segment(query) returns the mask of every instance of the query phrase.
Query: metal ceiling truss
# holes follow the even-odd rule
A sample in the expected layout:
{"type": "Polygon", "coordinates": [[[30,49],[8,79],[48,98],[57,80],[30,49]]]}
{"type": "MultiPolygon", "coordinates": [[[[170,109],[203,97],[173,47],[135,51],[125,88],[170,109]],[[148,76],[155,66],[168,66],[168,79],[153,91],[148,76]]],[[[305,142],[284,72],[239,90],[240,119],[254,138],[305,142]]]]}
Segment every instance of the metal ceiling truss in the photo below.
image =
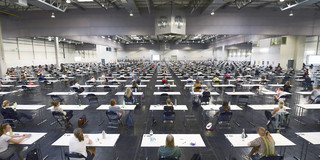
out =
{"type": "Polygon", "coordinates": [[[252,3],[254,0],[235,0],[235,3],[238,9],[241,9],[252,3]]]}
{"type": "Polygon", "coordinates": [[[190,6],[192,8],[190,13],[192,14],[195,10],[197,10],[201,3],[201,0],[191,0],[189,4],[189,8],[190,6]]]}
{"type": "Polygon", "coordinates": [[[292,1],[289,1],[284,4],[285,5],[280,7],[281,11],[285,11],[285,10],[294,8],[294,7],[298,8],[298,7],[310,5],[319,3],[319,0],[305,0],[301,1],[296,0],[292,1]]]}

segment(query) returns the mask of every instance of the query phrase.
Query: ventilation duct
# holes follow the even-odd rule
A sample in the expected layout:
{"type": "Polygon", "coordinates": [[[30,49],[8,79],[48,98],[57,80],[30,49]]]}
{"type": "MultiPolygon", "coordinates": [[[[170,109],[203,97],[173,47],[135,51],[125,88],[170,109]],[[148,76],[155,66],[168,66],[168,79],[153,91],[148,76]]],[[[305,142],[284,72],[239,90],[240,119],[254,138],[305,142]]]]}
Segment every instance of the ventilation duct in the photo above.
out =
{"type": "Polygon", "coordinates": [[[20,6],[27,7],[28,6],[27,1],[28,0],[10,0],[10,2],[16,4],[20,6]]]}
{"type": "Polygon", "coordinates": [[[174,34],[185,35],[186,33],[186,18],[184,12],[180,11],[165,11],[161,10],[161,11],[156,12],[155,25],[155,33],[156,35],[169,34],[174,34]]]}
{"type": "Polygon", "coordinates": [[[60,4],[62,3],[54,0],[50,0],[50,3],[46,2],[47,1],[37,0],[29,0],[28,3],[33,5],[44,10],[56,11],[65,12],[65,11],[67,8],[67,6],[60,4]]]}

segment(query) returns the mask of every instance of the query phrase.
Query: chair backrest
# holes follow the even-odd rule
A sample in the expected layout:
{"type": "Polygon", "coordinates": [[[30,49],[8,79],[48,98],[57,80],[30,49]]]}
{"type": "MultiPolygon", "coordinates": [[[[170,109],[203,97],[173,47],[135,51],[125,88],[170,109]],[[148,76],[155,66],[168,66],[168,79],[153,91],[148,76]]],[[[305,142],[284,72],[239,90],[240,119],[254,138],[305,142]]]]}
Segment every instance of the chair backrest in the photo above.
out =
{"type": "Polygon", "coordinates": [[[53,110],[52,114],[54,118],[58,121],[62,121],[66,120],[64,114],[60,112],[54,111],[53,110]]]}
{"type": "Polygon", "coordinates": [[[96,95],[92,94],[88,94],[86,97],[90,100],[97,100],[98,99],[96,95]]]}
{"type": "Polygon", "coordinates": [[[109,120],[118,120],[120,118],[117,113],[110,111],[106,111],[106,115],[109,120]]]}
{"type": "Polygon", "coordinates": [[[220,115],[218,116],[218,120],[221,121],[230,121],[232,117],[232,112],[224,112],[220,113],[220,115]]]}
{"type": "Polygon", "coordinates": [[[86,157],[79,153],[74,153],[76,152],[70,153],[67,152],[64,154],[67,160],[70,160],[70,158],[86,158],[86,157]]]}
{"type": "Polygon", "coordinates": [[[264,156],[259,159],[260,160],[282,160],[285,158],[282,156],[264,156]]]}
{"type": "Polygon", "coordinates": [[[312,103],[313,104],[320,104],[320,95],[316,97],[312,103]]]}
{"type": "Polygon", "coordinates": [[[272,116],[275,117],[276,121],[276,127],[281,126],[288,126],[290,121],[290,113],[288,112],[277,112],[272,116]]]}
{"type": "Polygon", "coordinates": [[[62,98],[57,95],[51,95],[51,97],[53,101],[57,101],[62,102],[64,100],[62,98]]]}
{"type": "Polygon", "coordinates": [[[165,157],[161,156],[163,157],[159,157],[159,160],[179,160],[179,158],[175,157],[165,157]]]}

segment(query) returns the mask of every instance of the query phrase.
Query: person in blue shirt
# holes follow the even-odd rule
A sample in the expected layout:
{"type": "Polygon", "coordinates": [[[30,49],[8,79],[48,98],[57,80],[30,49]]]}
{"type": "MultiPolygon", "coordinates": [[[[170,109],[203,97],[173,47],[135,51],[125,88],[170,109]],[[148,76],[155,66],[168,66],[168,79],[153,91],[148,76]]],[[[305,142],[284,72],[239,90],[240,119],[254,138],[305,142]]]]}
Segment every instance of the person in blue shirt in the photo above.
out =
{"type": "Polygon", "coordinates": [[[46,80],[44,76],[41,74],[40,73],[39,78],[40,83],[41,81],[45,81],[46,80]]]}

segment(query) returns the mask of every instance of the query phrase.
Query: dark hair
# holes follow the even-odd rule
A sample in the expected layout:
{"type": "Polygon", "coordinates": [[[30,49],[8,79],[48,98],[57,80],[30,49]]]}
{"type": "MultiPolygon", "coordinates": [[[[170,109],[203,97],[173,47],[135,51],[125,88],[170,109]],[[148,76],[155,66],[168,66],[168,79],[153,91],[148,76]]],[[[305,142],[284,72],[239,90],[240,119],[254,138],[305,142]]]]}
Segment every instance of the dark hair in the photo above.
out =
{"type": "Polygon", "coordinates": [[[284,91],[284,88],[280,87],[282,88],[279,88],[280,91],[284,91]]]}
{"type": "Polygon", "coordinates": [[[222,106],[223,110],[226,112],[230,111],[229,110],[229,102],[227,101],[223,101],[222,106]]]}
{"type": "Polygon", "coordinates": [[[3,123],[5,124],[1,124],[0,127],[0,135],[1,137],[4,133],[5,134],[3,130],[10,124],[8,123],[3,123]]]}
{"type": "Polygon", "coordinates": [[[73,132],[75,137],[80,141],[78,142],[84,141],[84,139],[83,132],[81,128],[76,128],[73,132]]]}
{"type": "Polygon", "coordinates": [[[51,101],[53,102],[49,103],[55,107],[59,105],[58,104],[61,102],[55,101],[51,101]]]}
{"type": "Polygon", "coordinates": [[[113,106],[115,106],[116,102],[116,100],[115,99],[111,99],[110,101],[110,105],[113,106]]]}

